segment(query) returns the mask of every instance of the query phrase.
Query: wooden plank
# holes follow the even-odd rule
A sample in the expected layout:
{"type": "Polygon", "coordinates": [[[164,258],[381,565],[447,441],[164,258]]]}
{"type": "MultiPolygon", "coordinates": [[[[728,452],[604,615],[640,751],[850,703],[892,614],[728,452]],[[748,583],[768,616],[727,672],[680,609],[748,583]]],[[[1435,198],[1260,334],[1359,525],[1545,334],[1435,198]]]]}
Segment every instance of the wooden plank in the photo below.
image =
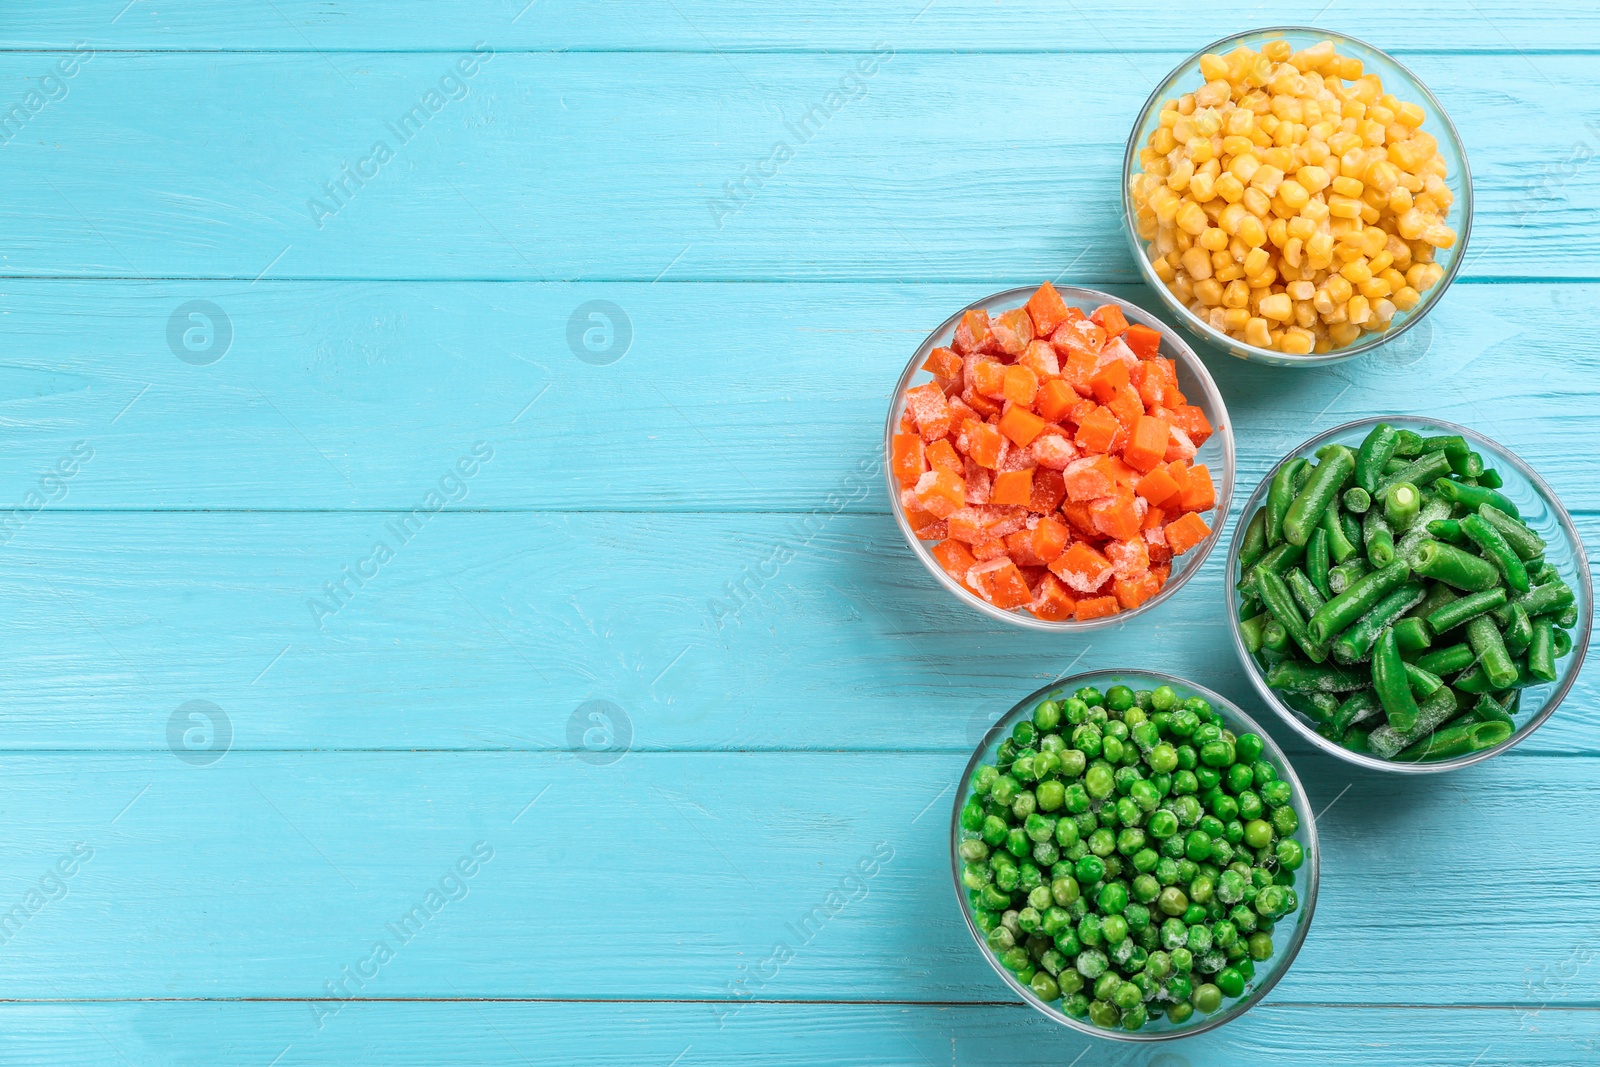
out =
{"type": "MultiPolygon", "coordinates": [[[[97,54],[5,144],[11,163],[34,176],[0,206],[8,243],[0,271],[21,276],[584,279],[947,280],[1060,275],[1128,282],[1136,277],[1119,218],[1120,158],[1140,101],[1178,54],[1128,56],[889,54],[876,55],[726,55],[499,53],[460,79],[453,54],[97,54]],[[395,124],[416,107],[415,127],[398,137],[395,124]],[[252,121],[238,122],[237,101],[252,101],[252,121]]],[[[1553,54],[1501,63],[1491,80],[1478,56],[1418,55],[1416,66],[1458,121],[1470,150],[1478,199],[1469,272],[1478,277],[1595,278],[1600,265],[1583,206],[1600,196],[1600,168],[1573,163],[1574,146],[1597,147],[1583,108],[1600,92],[1600,69],[1587,54],[1553,54]]],[[[53,66],[50,55],[0,53],[0,100],[24,97],[53,66]]]]}
{"type": "Polygon", "coordinates": [[[1005,1063],[1025,1067],[1058,1067],[1078,1056],[1103,1067],[1220,1067],[1271,1059],[1346,1067],[1370,1064],[1376,1055],[1419,1067],[1461,1067],[1477,1055],[1504,1067],[1562,1067],[1590,1056],[1598,1020],[1594,1008],[1525,1013],[1518,1009],[1339,1008],[1280,1004],[1270,1000],[1243,1018],[1209,1034],[1152,1047],[1083,1038],[1018,1005],[950,1006],[863,1004],[751,1005],[723,1029],[703,1004],[406,1002],[353,1003],[317,1032],[305,1005],[293,1003],[107,1003],[5,1004],[0,1009],[6,1032],[0,1042],[42,1067],[157,1065],[164,1067],[258,1067],[281,1055],[276,1067],[336,1062],[367,1062],[424,1067],[521,1067],[534,1062],[655,1067],[677,1061],[685,1067],[760,1062],[782,1048],[785,1059],[815,1063],[869,1062],[890,1067],[1005,1063]],[[207,1034],[204,1049],[194,1039],[207,1034]]]}
{"type": "MultiPolygon", "coordinates": [[[[1004,627],[955,602],[915,561],[889,516],[441,514],[430,518],[402,545],[393,514],[44,513],[0,554],[0,675],[7,697],[0,742],[7,749],[165,751],[169,717],[191,699],[221,706],[240,749],[580,749],[585,704],[604,699],[622,710],[638,750],[865,749],[968,753],[994,717],[1039,685],[1074,670],[1137,666],[1165,670],[1215,688],[1266,721],[1223,625],[1222,553],[1155,615],[1078,640],[1004,627]]],[[[1600,683],[1592,667],[1575,692],[1526,747],[1539,752],[1599,752],[1600,683]]],[[[1583,524],[1589,544],[1600,543],[1600,518],[1583,524]]]]}
{"type": "MultiPolygon", "coordinates": [[[[950,788],[965,762],[960,754],[633,754],[603,767],[561,754],[359,753],[234,753],[198,768],[165,754],[3,757],[0,802],[7,824],[0,888],[5,913],[34,889],[54,897],[10,923],[0,970],[9,998],[240,997],[332,998],[347,966],[368,976],[338,996],[696,999],[699,1014],[737,1006],[736,984],[785,941],[794,958],[761,970],[764,1000],[1006,1001],[1005,988],[978,955],[956,911],[948,871],[950,788]],[[43,877],[77,846],[65,893],[43,877]],[[828,895],[842,885],[851,899],[840,905],[828,895]],[[420,904],[408,928],[390,929],[420,904]]],[[[1574,954],[1600,937],[1600,917],[1586,905],[1600,860],[1580,847],[1596,761],[1514,755],[1440,779],[1352,773],[1324,758],[1300,763],[1322,834],[1324,873],[1314,924],[1298,960],[1270,999],[1305,1004],[1594,1006],[1593,965],[1573,967],[1574,954]]]]}
{"type": "MultiPolygon", "coordinates": [[[[884,511],[882,490],[847,480],[857,465],[877,462],[891,385],[926,332],[971,300],[1028,277],[955,285],[701,284],[257,283],[13,280],[0,284],[0,319],[9,345],[0,372],[0,424],[13,429],[0,444],[0,503],[16,508],[46,470],[86,440],[95,454],[51,508],[409,508],[477,441],[494,446],[496,456],[472,482],[463,507],[568,511],[884,511]],[[219,361],[199,367],[176,357],[167,337],[175,313],[197,298],[218,304],[232,339],[219,361]],[[567,326],[578,309],[598,299],[621,307],[630,339],[608,366],[583,360],[568,345],[567,326]]],[[[1600,374],[1600,285],[1458,285],[1415,331],[1369,358],[1297,374],[1216,355],[1208,359],[1235,422],[1241,501],[1284,451],[1319,430],[1359,416],[1424,411],[1469,425],[1515,449],[1550,481],[1570,508],[1600,510],[1600,487],[1578,442],[1590,435],[1593,383],[1600,374]]],[[[1154,308],[1156,295],[1137,285],[1113,291],[1154,308]]]]}
{"type": "Polygon", "coordinates": [[[1153,49],[1195,50],[1210,40],[1268,23],[1327,26],[1401,53],[1444,49],[1516,53],[1600,46],[1590,9],[1575,0],[1560,0],[1486,10],[1435,0],[1421,0],[1407,9],[1409,21],[1396,23],[1393,8],[1375,0],[1349,0],[1330,6],[1319,0],[1298,0],[1274,5],[1270,16],[1244,0],[1230,0],[1207,7],[1203,28],[1160,9],[1121,0],[1094,5],[1092,20],[1087,9],[1035,1],[997,6],[969,0],[903,0],[865,5],[823,0],[784,5],[752,20],[740,8],[708,0],[629,4],[626,17],[618,17],[618,4],[595,0],[531,4],[524,0],[442,6],[421,0],[393,0],[380,9],[350,0],[280,0],[262,5],[193,0],[154,4],[121,0],[64,0],[3,31],[8,48],[66,47],[82,39],[98,47],[176,49],[375,49],[420,50],[463,48],[486,38],[502,49],[842,50],[884,37],[905,49],[1110,51],[1136,53],[1153,49]],[[1414,25],[1446,31],[1439,36],[1403,32],[1414,25]]]}

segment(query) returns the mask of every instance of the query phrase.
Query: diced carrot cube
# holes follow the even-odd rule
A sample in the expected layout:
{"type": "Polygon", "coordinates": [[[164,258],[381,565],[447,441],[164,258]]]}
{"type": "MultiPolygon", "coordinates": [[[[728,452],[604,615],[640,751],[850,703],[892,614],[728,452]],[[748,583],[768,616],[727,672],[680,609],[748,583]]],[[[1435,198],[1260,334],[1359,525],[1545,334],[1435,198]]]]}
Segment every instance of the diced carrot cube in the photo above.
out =
{"type": "Polygon", "coordinates": [[[1140,522],[1133,494],[1125,489],[1120,489],[1116,494],[1090,503],[1091,515],[1096,528],[1104,536],[1118,540],[1129,540],[1140,536],[1140,522]]]}
{"type": "Polygon", "coordinates": [[[892,441],[892,451],[891,458],[893,473],[902,486],[914,485],[927,468],[923,442],[920,436],[913,434],[894,434],[892,441]]]}
{"type": "Polygon", "coordinates": [[[1042,566],[1044,562],[1035,555],[1032,542],[1033,531],[1025,529],[1007,535],[1004,539],[1006,553],[1020,568],[1026,566],[1042,566]]]}
{"type": "Polygon", "coordinates": [[[1197,446],[1203,444],[1213,431],[1202,409],[1196,406],[1180,403],[1173,411],[1174,424],[1181,428],[1197,446]]]}
{"type": "Polygon", "coordinates": [[[1097,370],[1108,362],[1114,360],[1122,362],[1130,372],[1139,365],[1140,360],[1120,337],[1115,337],[1108,341],[1098,356],[1097,370]]]}
{"type": "Polygon", "coordinates": [[[1190,468],[1188,482],[1179,500],[1179,506],[1182,511],[1203,512],[1211,510],[1216,504],[1215,488],[1207,466],[1203,464],[1197,464],[1190,468]]]}
{"type": "Polygon", "coordinates": [[[1066,524],[1047,516],[1041,519],[1029,533],[1033,553],[1045,564],[1053,563],[1065,551],[1070,535],[1066,524]]]}
{"type": "Polygon", "coordinates": [[[1067,317],[1067,305],[1051,282],[1045,281],[1029,299],[1025,305],[1032,321],[1035,337],[1048,337],[1067,317]]]}
{"type": "Polygon", "coordinates": [[[980,466],[968,458],[964,463],[965,468],[963,476],[966,483],[966,502],[970,505],[989,504],[992,484],[992,475],[989,470],[980,466]]]}
{"type": "Polygon", "coordinates": [[[947,518],[966,504],[964,480],[952,473],[943,469],[927,471],[921,475],[914,489],[915,497],[921,509],[941,518],[947,518]]]}
{"type": "Polygon", "coordinates": [[[1080,622],[1101,618],[1116,614],[1120,609],[1116,596],[1109,595],[1100,597],[1079,600],[1075,606],[1075,619],[1080,622]]]}
{"type": "Polygon", "coordinates": [[[1030,448],[1030,453],[1039,466],[1061,471],[1080,455],[1075,445],[1064,433],[1047,431],[1034,440],[1030,448]]]}
{"type": "Polygon", "coordinates": [[[1042,431],[1047,424],[1045,420],[1022,407],[1012,406],[1005,411],[998,424],[999,431],[1018,446],[1025,447],[1042,431]]]}
{"type": "MultiPolygon", "coordinates": [[[[1133,468],[1142,472],[1150,472],[1164,460],[1166,446],[1170,436],[1167,424],[1158,418],[1142,414],[1137,420],[1128,445],[1123,454],[1124,461],[1133,468]]],[[[1151,503],[1160,503],[1158,499],[1151,503]]]]}
{"type": "Polygon", "coordinates": [[[969,387],[962,392],[961,399],[974,413],[985,418],[999,414],[1002,406],[996,401],[982,395],[969,387]]]}
{"type": "Polygon", "coordinates": [[[1159,586],[1164,586],[1170,575],[1171,568],[1169,563],[1164,563],[1159,565],[1152,565],[1151,574],[1157,579],[1159,586]]]}
{"type": "Polygon", "coordinates": [[[1039,467],[1034,470],[1031,497],[1027,505],[1029,511],[1048,515],[1059,507],[1065,495],[1065,489],[1062,476],[1059,471],[1045,467],[1039,467]]]}
{"type": "Polygon", "coordinates": [[[1144,413],[1144,408],[1136,391],[1131,384],[1124,384],[1117,390],[1115,395],[1105,404],[1115,415],[1119,424],[1127,430],[1130,436],[1136,422],[1144,413]]]}
{"type": "Polygon", "coordinates": [[[1116,481],[1107,458],[1104,454],[1091,457],[1085,457],[1072,462],[1062,473],[1064,488],[1068,499],[1078,502],[1103,498],[1116,492],[1116,481]]]}
{"type": "Polygon", "coordinates": [[[980,561],[986,561],[1009,556],[1006,541],[1002,538],[990,538],[973,543],[972,552],[975,558],[980,561]]]}
{"type": "Polygon", "coordinates": [[[1149,568],[1149,558],[1147,544],[1140,535],[1128,540],[1115,540],[1108,542],[1104,549],[1104,553],[1112,565],[1116,577],[1125,579],[1144,574],[1149,568]]]}
{"type": "Polygon", "coordinates": [[[1096,592],[1112,575],[1114,569],[1102,554],[1084,541],[1073,542],[1050,566],[1050,570],[1075,591],[1082,593],[1096,592]]]}
{"type": "Polygon", "coordinates": [[[987,311],[981,308],[967,311],[962,317],[955,331],[952,344],[956,352],[964,354],[995,351],[989,315],[987,311]]]}
{"type": "Polygon", "coordinates": [[[1031,342],[1017,362],[1031,370],[1041,381],[1059,376],[1060,372],[1058,357],[1053,347],[1044,341],[1036,340],[1031,342]]]}
{"type": "Polygon", "coordinates": [[[1127,331],[1129,325],[1119,305],[1108,304],[1100,307],[1090,314],[1090,319],[1105,330],[1108,338],[1115,338],[1127,331]]]}
{"type": "Polygon", "coordinates": [[[1118,361],[1111,361],[1099,369],[1089,380],[1089,386],[1096,399],[1106,404],[1117,392],[1119,388],[1129,384],[1129,371],[1125,364],[1118,361]]]}
{"type": "Polygon", "coordinates": [[[1063,621],[1073,617],[1076,604],[1076,600],[1069,589],[1054,574],[1047,574],[1040,584],[1030,609],[1037,617],[1049,621],[1063,621]]]}
{"type": "Polygon", "coordinates": [[[1182,459],[1167,461],[1166,469],[1178,487],[1180,495],[1187,487],[1189,474],[1189,464],[1182,459]]]}
{"type": "Polygon", "coordinates": [[[1110,450],[1120,427],[1119,423],[1115,415],[1109,408],[1098,406],[1084,417],[1079,424],[1074,443],[1091,452],[1105,453],[1110,450]]]}
{"type": "Polygon", "coordinates": [[[1079,537],[1098,540],[1101,536],[1094,525],[1088,501],[1076,502],[1068,500],[1059,507],[1062,515],[1066,518],[1070,528],[1079,537]]]}
{"type": "Polygon", "coordinates": [[[999,558],[980,563],[968,570],[968,581],[984,598],[998,607],[1007,608],[1019,607],[1032,602],[1033,595],[1021,573],[1009,558],[999,558]]]}
{"type": "Polygon", "coordinates": [[[1133,610],[1155,595],[1160,589],[1161,583],[1154,574],[1147,571],[1129,579],[1118,579],[1113,582],[1113,592],[1121,608],[1125,610],[1133,610]]]}
{"type": "Polygon", "coordinates": [[[945,571],[957,580],[964,587],[970,588],[966,578],[968,571],[976,565],[977,561],[966,545],[958,541],[946,539],[935,546],[929,551],[945,571]]]}
{"type": "Polygon", "coordinates": [[[1077,349],[1066,354],[1061,377],[1082,397],[1093,397],[1091,381],[1098,365],[1098,352],[1085,349],[1077,349]]]}
{"type": "Polygon", "coordinates": [[[1198,449],[1188,434],[1176,425],[1169,425],[1169,442],[1166,454],[1167,461],[1181,460],[1186,461],[1194,457],[1198,449]]]}
{"type": "Polygon", "coordinates": [[[1014,404],[1031,409],[1039,386],[1039,379],[1029,368],[1019,365],[1013,365],[1005,369],[1002,396],[1007,400],[1014,404]]]}
{"type": "MultiPolygon", "coordinates": [[[[1171,560],[1173,555],[1171,549],[1167,546],[1162,529],[1158,528],[1144,530],[1149,555],[1151,560],[1152,570],[1158,565],[1167,563],[1171,560]]],[[[1153,512],[1161,509],[1152,509],[1153,512]]]]}
{"type": "Polygon", "coordinates": [[[1030,449],[1013,446],[1008,443],[1003,451],[1003,457],[1000,465],[996,470],[1003,471],[1017,471],[1036,467],[1037,463],[1032,457],[1030,449]]]}
{"type": "MultiPolygon", "coordinates": [[[[1179,495],[1180,488],[1177,482],[1165,467],[1157,466],[1151,470],[1140,479],[1136,487],[1136,493],[1155,506],[1159,506],[1179,495]]],[[[1124,453],[1125,457],[1133,450],[1131,445],[1129,451],[1124,453]]]]}
{"type": "Polygon", "coordinates": [[[967,440],[966,454],[978,464],[991,470],[998,468],[1002,455],[1003,443],[1000,431],[995,427],[986,423],[969,422],[963,425],[963,435],[967,440]]]}
{"type": "Polygon", "coordinates": [[[1142,361],[1130,371],[1130,378],[1138,389],[1142,401],[1148,409],[1171,407],[1173,396],[1178,394],[1175,367],[1172,360],[1159,357],[1148,361],[1142,361]]]}
{"type": "Polygon", "coordinates": [[[1071,317],[1069,308],[1069,318],[1050,336],[1051,343],[1062,357],[1069,357],[1074,353],[1098,354],[1107,340],[1106,332],[1097,324],[1082,316],[1071,317]]]}
{"type": "Polygon", "coordinates": [[[1007,367],[992,360],[979,360],[972,365],[972,380],[973,388],[982,395],[993,398],[1000,398],[1003,393],[1007,367]]]}
{"type": "Polygon", "coordinates": [[[942,540],[947,534],[947,521],[915,508],[907,508],[905,513],[908,525],[919,540],[942,540]]]}
{"type": "Polygon", "coordinates": [[[1085,417],[1091,412],[1095,410],[1098,406],[1094,400],[1090,398],[1080,397],[1078,401],[1068,413],[1062,421],[1071,423],[1075,426],[1080,425],[1085,417]]]}
{"type": "Polygon", "coordinates": [[[1139,324],[1129,324],[1123,339],[1141,360],[1154,359],[1159,353],[1161,334],[1155,329],[1139,324]]]}
{"type": "Polygon", "coordinates": [[[1020,356],[1034,337],[1033,323],[1026,307],[1019,307],[1005,312],[992,321],[991,328],[994,342],[999,351],[1010,356],[1020,356]]]}
{"type": "Polygon", "coordinates": [[[1201,517],[1193,512],[1187,512],[1168,524],[1163,529],[1167,544],[1174,555],[1181,555],[1203,541],[1210,534],[1210,529],[1201,517]]]}
{"type": "Polygon", "coordinates": [[[961,458],[957,456],[948,438],[943,438],[927,446],[925,450],[925,457],[929,467],[948,470],[959,475],[964,474],[964,464],[961,458]]]}
{"type": "Polygon", "coordinates": [[[1036,395],[1034,407],[1042,416],[1053,421],[1059,421],[1069,412],[1080,398],[1076,392],[1065,382],[1059,378],[1045,381],[1036,395]]]}
{"type": "Polygon", "coordinates": [[[1000,505],[1027,506],[1031,500],[1033,468],[999,473],[995,478],[991,492],[991,503],[1000,505]]]}
{"type": "Polygon", "coordinates": [[[943,391],[937,383],[930,382],[907,391],[906,408],[915,420],[919,432],[925,441],[932,441],[947,435],[952,427],[952,418],[943,391]]]}
{"type": "Polygon", "coordinates": [[[1146,508],[1145,514],[1141,522],[1141,530],[1148,531],[1161,528],[1165,524],[1167,512],[1163,507],[1151,505],[1146,508]]]}
{"type": "Polygon", "coordinates": [[[949,347],[935,347],[923,364],[923,369],[942,379],[952,379],[960,375],[963,368],[962,356],[949,347]]]}
{"type": "Polygon", "coordinates": [[[1116,484],[1131,490],[1135,487],[1141,475],[1116,455],[1106,455],[1107,470],[1116,484]]]}

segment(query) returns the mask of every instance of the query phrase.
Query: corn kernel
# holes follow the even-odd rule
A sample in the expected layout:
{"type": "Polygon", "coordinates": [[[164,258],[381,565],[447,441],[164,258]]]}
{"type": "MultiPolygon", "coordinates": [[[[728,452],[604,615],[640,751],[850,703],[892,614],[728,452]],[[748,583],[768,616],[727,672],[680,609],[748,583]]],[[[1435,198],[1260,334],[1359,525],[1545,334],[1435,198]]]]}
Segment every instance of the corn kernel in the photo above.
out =
{"type": "Polygon", "coordinates": [[[1207,278],[1195,281],[1194,296],[1203,304],[1209,307],[1213,307],[1222,304],[1223,286],[1214,278],[1207,278]]]}
{"type": "Polygon", "coordinates": [[[1258,274],[1267,269],[1270,263],[1270,254],[1264,249],[1256,246],[1248,252],[1242,261],[1242,265],[1247,274],[1258,274]]]}
{"type": "Polygon", "coordinates": [[[1347,196],[1333,195],[1328,198],[1328,210],[1332,216],[1340,218],[1359,218],[1363,206],[1360,201],[1347,196]]]}
{"type": "Polygon", "coordinates": [[[1214,185],[1215,193],[1229,204],[1237,203],[1242,196],[1245,188],[1243,182],[1229,171],[1216,178],[1214,185]]]}
{"type": "Polygon", "coordinates": [[[1421,107],[1415,103],[1402,102],[1395,109],[1395,120],[1402,125],[1414,129],[1419,128],[1423,123],[1425,115],[1421,107]]]}
{"type": "Polygon", "coordinates": [[[1360,327],[1344,322],[1329,326],[1329,335],[1335,346],[1343,347],[1355,341],[1362,332],[1360,327]]]}
{"type": "Polygon", "coordinates": [[[1358,294],[1351,297],[1348,303],[1347,317],[1349,322],[1358,325],[1366,323],[1371,317],[1371,310],[1369,302],[1365,297],[1358,294]]]}
{"type": "Polygon", "coordinates": [[[1402,311],[1408,311],[1415,307],[1420,301],[1420,293],[1413,287],[1406,285],[1395,290],[1390,299],[1397,308],[1402,311]]]}
{"type": "Polygon", "coordinates": [[[1309,354],[1313,349],[1315,342],[1315,338],[1308,330],[1298,327],[1285,331],[1280,344],[1280,350],[1288,354],[1309,354]]]}
{"type": "Polygon", "coordinates": [[[1277,321],[1285,321],[1291,318],[1293,312],[1291,299],[1287,294],[1278,293],[1266,297],[1261,300],[1258,309],[1260,314],[1265,317],[1277,321]]]}
{"type": "Polygon", "coordinates": [[[1343,174],[1331,180],[1331,192],[1349,198],[1360,197],[1364,190],[1364,184],[1358,179],[1343,174]]]}
{"type": "Polygon", "coordinates": [[[1192,248],[1182,254],[1181,261],[1183,268],[1192,279],[1198,281],[1210,278],[1212,273],[1212,265],[1209,257],[1203,249],[1192,248]]]}
{"type": "Polygon", "coordinates": [[[1247,215],[1244,220],[1240,223],[1238,235],[1247,245],[1257,248],[1266,243],[1266,233],[1260,219],[1252,215],[1247,215]]]}
{"type": "Polygon", "coordinates": [[[1177,226],[1191,235],[1198,236],[1208,228],[1208,220],[1203,209],[1196,203],[1192,201],[1186,201],[1176,214],[1174,220],[1177,226]]]}
{"type": "Polygon", "coordinates": [[[1270,331],[1266,318],[1253,317],[1247,320],[1244,331],[1244,339],[1246,343],[1256,347],[1264,348],[1270,345],[1270,331]]]}

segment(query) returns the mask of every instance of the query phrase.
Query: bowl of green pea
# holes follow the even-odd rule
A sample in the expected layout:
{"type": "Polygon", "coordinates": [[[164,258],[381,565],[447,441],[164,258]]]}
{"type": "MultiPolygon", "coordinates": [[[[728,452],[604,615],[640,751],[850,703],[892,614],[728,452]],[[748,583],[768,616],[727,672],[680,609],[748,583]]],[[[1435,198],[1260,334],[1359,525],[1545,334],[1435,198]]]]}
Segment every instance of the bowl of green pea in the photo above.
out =
{"type": "Polygon", "coordinates": [[[993,725],[966,765],[951,821],[952,874],[959,905],[976,946],[1003,981],[1028,1004],[1063,1025],[1094,1036],[1133,1041],[1165,1040],[1210,1030],[1237,1017],[1259,1002],[1288,969],[1304,941],[1316,903],[1319,863],[1316,829],[1303,788],[1279,746],[1233,703],[1191,682],[1154,672],[1103,670],[1060,679],[1023,698],[993,725]]]}
{"type": "Polygon", "coordinates": [[[1310,439],[1291,451],[1260,483],[1236,523],[1228,561],[1229,620],[1238,652],[1257,691],[1291,727],[1323,751],[1365,767],[1394,772],[1434,772],[1463,767],[1509,750],[1549,719],[1578,678],[1590,635],[1594,594],[1581,538],[1554,491],[1511,450],[1465,427],[1434,419],[1393,416],[1352,421],[1310,439]]]}

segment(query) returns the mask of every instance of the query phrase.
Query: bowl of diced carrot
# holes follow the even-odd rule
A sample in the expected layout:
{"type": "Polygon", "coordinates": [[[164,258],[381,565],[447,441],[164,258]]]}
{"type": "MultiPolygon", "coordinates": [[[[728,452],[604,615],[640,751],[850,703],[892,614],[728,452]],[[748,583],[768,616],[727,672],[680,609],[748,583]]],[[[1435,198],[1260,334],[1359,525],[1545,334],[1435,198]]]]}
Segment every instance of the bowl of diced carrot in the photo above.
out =
{"type": "Polygon", "coordinates": [[[1162,603],[1196,572],[1217,542],[1234,483],[1234,445],[1224,402],[1203,362],[1175,331],[1149,313],[1107,293],[1047,283],[986,296],[951,316],[925,339],[900,377],[885,427],[885,463],[892,512],[915,555],[939,583],[964,602],[994,619],[1046,631],[1075,631],[1119,622],[1162,603]]]}

